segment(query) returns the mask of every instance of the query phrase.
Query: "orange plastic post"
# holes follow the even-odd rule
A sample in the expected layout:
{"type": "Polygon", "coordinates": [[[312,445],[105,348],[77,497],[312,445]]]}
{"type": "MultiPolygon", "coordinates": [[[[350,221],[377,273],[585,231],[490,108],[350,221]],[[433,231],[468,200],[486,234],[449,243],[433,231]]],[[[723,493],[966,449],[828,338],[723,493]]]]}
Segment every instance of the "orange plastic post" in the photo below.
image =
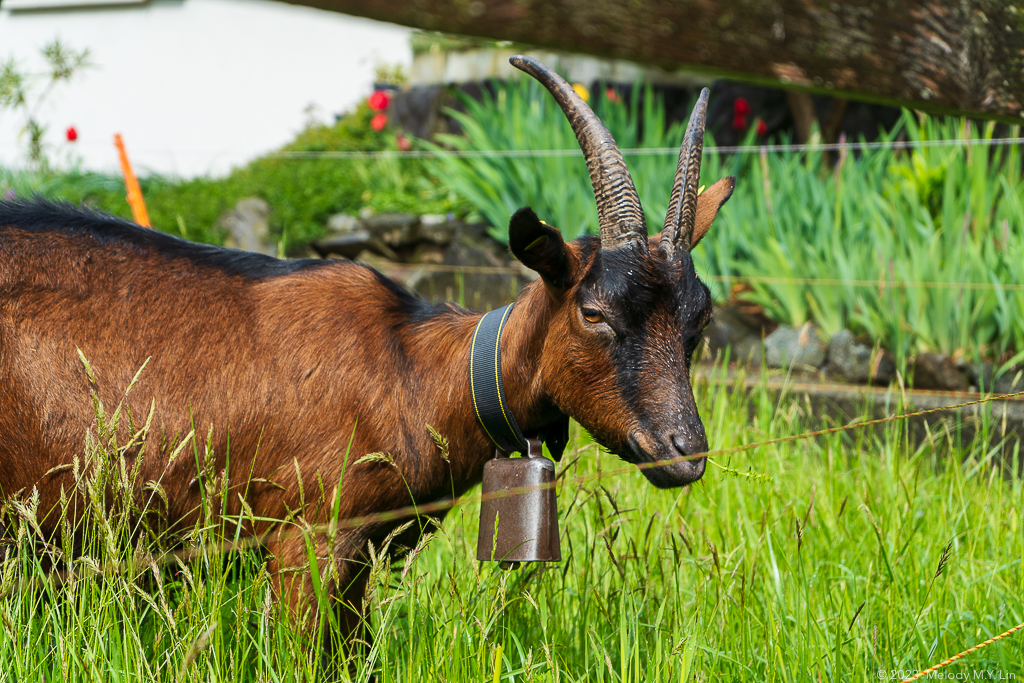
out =
{"type": "Polygon", "coordinates": [[[145,227],[151,227],[148,214],[139,183],[132,169],[120,134],[115,134],[114,141],[119,153],[122,172],[126,188],[126,199],[132,211],[133,217],[136,223],[145,227]]]}

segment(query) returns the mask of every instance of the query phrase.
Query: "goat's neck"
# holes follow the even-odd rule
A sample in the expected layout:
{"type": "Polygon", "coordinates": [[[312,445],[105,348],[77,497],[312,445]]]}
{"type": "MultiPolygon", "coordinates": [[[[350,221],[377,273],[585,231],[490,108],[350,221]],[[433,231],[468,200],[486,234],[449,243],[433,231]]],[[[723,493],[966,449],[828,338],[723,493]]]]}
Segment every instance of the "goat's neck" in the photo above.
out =
{"type": "Polygon", "coordinates": [[[503,333],[501,344],[502,378],[508,404],[521,429],[525,432],[538,428],[552,421],[558,414],[543,390],[541,361],[549,324],[554,311],[554,302],[541,281],[537,280],[526,287],[518,298],[503,333]]]}
{"type": "MultiPolygon", "coordinates": [[[[430,403],[439,413],[429,417],[428,423],[452,439],[452,467],[457,481],[469,486],[478,477],[484,462],[494,456],[494,447],[478,424],[472,405],[468,366],[472,338],[479,316],[460,315],[453,318],[441,318],[423,332],[419,341],[430,348],[429,353],[435,353],[438,348],[450,349],[445,367],[436,369],[445,380],[438,388],[442,391],[430,403]]],[[[527,432],[551,422],[560,415],[544,393],[541,378],[541,359],[547,328],[556,306],[539,280],[527,286],[519,296],[502,335],[501,352],[503,386],[508,404],[521,429],[527,432]]]]}
{"type": "MultiPolygon", "coordinates": [[[[483,463],[495,456],[495,447],[477,423],[469,382],[469,352],[479,315],[454,314],[435,317],[433,322],[416,333],[416,344],[422,347],[425,355],[442,361],[431,370],[439,380],[433,397],[421,404],[429,412],[422,417],[443,435],[452,439],[451,464],[457,490],[478,482],[483,463]]],[[[541,377],[541,358],[550,321],[556,307],[541,281],[525,287],[517,299],[502,336],[502,381],[509,407],[519,426],[525,432],[539,428],[558,418],[560,414],[545,394],[541,377]]]]}

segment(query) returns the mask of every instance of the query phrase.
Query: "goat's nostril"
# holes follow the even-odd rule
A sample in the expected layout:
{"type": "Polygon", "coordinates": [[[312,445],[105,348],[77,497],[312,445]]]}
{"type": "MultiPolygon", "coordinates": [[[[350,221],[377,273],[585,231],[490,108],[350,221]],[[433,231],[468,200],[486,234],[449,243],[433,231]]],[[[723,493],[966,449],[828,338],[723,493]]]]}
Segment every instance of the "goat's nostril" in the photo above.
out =
{"type": "Polygon", "coordinates": [[[676,433],[672,435],[671,440],[676,449],[682,454],[688,456],[706,452],[707,448],[706,440],[703,438],[697,438],[686,433],[676,433]]]}

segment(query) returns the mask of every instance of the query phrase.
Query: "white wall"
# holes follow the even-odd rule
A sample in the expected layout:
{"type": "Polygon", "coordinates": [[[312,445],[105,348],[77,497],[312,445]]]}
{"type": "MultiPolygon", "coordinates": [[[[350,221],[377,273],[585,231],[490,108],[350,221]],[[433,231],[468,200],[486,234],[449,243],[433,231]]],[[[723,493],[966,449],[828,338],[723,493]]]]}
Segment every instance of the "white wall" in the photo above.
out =
{"type": "MultiPolygon", "coordinates": [[[[218,174],[288,141],[304,125],[307,105],[317,104],[320,118],[328,121],[370,93],[374,67],[379,63],[410,65],[409,29],[266,0],[186,0],[131,7],[40,12],[9,11],[0,4],[0,62],[13,56],[23,67],[41,68],[40,48],[57,37],[73,48],[90,48],[94,66],[60,88],[38,118],[50,126],[47,138],[55,159],[78,157],[87,169],[116,171],[117,157],[112,141],[115,132],[121,132],[135,169],[184,176],[218,174]],[[65,142],[65,128],[74,125],[80,136],[74,144],[65,142]]],[[[0,111],[0,165],[24,164],[24,140],[15,139],[24,122],[7,111],[0,111]]]]}

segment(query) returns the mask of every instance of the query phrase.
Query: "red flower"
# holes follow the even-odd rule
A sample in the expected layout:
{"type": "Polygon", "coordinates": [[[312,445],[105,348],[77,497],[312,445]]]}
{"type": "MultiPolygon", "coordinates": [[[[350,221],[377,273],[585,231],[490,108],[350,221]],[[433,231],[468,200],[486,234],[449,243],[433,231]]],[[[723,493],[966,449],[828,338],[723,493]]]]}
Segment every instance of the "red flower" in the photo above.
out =
{"type": "Polygon", "coordinates": [[[382,90],[377,90],[368,98],[367,103],[371,110],[376,111],[383,111],[389,106],[390,98],[387,92],[382,90]]]}
{"type": "Polygon", "coordinates": [[[768,132],[768,128],[766,124],[763,119],[758,119],[756,129],[757,135],[762,136],[768,132]]]}
{"type": "Polygon", "coordinates": [[[751,108],[748,102],[742,97],[738,97],[734,102],[734,114],[738,116],[745,116],[751,112],[751,108]]]}
{"type": "Polygon", "coordinates": [[[67,128],[66,133],[66,138],[68,142],[75,142],[78,137],[77,129],[73,126],[67,128]]]}
{"type": "Polygon", "coordinates": [[[608,87],[605,92],[605,97],[609,102],[617,104],[623,102],[621,97],[614,88],[608,87]]]}
{"type": "Polygon", "coordinates": [[[385,127],[387,123],[387,116],[384,114],[376,114],[371,120],[370,124],[372,129],[375,131],[382,131],[385,127]]]}
{"type": "Polygon", "coordinates": [[[744,116],[740,114],[736,114],[733,119],[732,126],[735,131],[741,131],[747,129],[747,124],[746,120],[744,116]]]}
{"type": "Polygon", "coordinates": [[[412,145],[408,138],[403,134],[399,134],[396,139],[396,143],[398,147],[402,151],[409,151],[412,149],[412,145]]]}

